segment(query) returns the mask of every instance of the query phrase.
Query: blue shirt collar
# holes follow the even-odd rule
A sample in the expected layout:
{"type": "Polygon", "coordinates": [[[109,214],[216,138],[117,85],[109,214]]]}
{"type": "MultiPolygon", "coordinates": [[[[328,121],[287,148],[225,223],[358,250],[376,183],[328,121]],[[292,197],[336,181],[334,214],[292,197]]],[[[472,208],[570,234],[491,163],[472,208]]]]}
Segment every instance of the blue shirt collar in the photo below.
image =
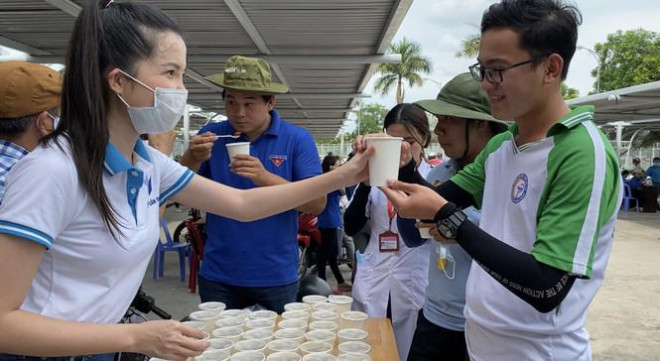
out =
{"type": "Polygon", "coordinates": [[[4,140],[0,140],[0,148],[1,152],[0,152],[3,157],[19,160],[29,153],[26,149],[12,142],[4,140]]]}
{"type": "MultiPolygon", "coordinates": [[[[106,146],[104,166],[110,175],[113,175],[130,169],[134,167],[128,160],[124,158],[118,150],[112,143],[108,142],[106,146]]],[[[137,139],[136,143],[134,147],[134,152],[143,159],[150,163],[151,161],[148,151],[144,143],[141,139],[137,139]]]]}

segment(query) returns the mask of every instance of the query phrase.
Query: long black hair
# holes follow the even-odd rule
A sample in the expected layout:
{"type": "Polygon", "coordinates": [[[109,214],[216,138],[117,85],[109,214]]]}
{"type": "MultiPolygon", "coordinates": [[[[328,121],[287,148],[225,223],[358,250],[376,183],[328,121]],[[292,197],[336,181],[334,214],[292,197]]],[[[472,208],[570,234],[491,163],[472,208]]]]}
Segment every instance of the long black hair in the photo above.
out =
{"type": "Polygon", "coordinates": [[[106,0],[90,0],[76,19],[68,47],[62,93],[61,122],[56,131],[46,138],[44,143],[62,133],[68,139],[80,181],[99,211],[107,228],[115,238],[121,233],[118,216],[110,204],[103,183],[105,152],[109,137],[108,121],[106,114],[112,94],[105,78],[108,72],[116,67],[134,75],[137,61],[151,57],[160,34],[164,32],[173,32],[180,35],[179,27],[166,14],[148,5],[125,3],[117,3],[106,0]]]}
{"type": "Polygon", "coordinates": [[[402,124],[411,135],[412,137],[417,138],[416,133],[419,133],[423,139],[415,139],[424,149],[429,145],[431,138],[431,131],[429,127],[428,119],[424,110],[416,104],[405,103],[401,103],[392,108],[385,117],[383,127],[385,129],[394,124],[402,124]]]}

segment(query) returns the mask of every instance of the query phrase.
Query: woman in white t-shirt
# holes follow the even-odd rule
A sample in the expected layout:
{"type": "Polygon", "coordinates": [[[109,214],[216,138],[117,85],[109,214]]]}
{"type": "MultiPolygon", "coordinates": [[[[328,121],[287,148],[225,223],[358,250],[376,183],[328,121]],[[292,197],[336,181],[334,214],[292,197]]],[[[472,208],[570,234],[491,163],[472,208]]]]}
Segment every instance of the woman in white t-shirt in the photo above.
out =
{"type": "MultiPolygon", "coordinates": [[[[351,235],[359,231],[368,221],[371,229],[369,241],[364,253],[356,253],[358,267],[353,287],[354,309],[365,312],[371,317],[391,318],[400,358],[406,360],[416,325],[418,311],[423,306],[427,284],[430,246],[426,245],[413,249],[406,246],[398,233],[395,209],[379,189],[363,184],[359,184],[345,213],[344,222],[347,234],[351,235]]],[[[396,106],[385,116],[384,127],[388,135],[400,137],[409,144],[420,173],[425,176],[431,168],[425,159],[423,151],[430,141],[431,133],[425,112],[417,105],[404,103],[396,106]]]]}
{"type": "Polygon", "coordinates": [[[139,134],[170,131],[180,118],[188,99],[182,79],[186,68],[186,46],[175,23],[162,12],[146,5],[91,0],[76,20],[67,55],[62,98],[62,120],[58,128],[43,144],[17,164],[7,179],[7,187],[0,211],[0,328],[0,360],[26,360],[75,355],[97,355],[86,359],[109,360],[119,351],[136,352],[171,360],[181,360],[198,355],[208,347],[200,332],[173,321],[155,321],[131,325],[117,324],[128,307],[139,286],[159,236],[158,207],[169,199],[203,210],[245,221],[276,214],[366,178],[363,169],[370,154],[357,156],[345,166],[321,176],[292,184],[241,191],[224,186],[198,176],[139,140],[139,134]]]}

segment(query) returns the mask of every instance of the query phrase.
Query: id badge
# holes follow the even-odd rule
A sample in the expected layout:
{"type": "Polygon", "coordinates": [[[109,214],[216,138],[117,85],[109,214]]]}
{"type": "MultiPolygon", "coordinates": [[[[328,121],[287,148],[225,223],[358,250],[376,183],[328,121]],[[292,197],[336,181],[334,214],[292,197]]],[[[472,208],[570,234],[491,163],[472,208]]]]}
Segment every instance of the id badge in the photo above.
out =
{"type": "Polygon", "coordinates": [[[385,231],[378,236],[379,246],[379,252],[399,252],[399,234],[389,231],[385,231]]]}

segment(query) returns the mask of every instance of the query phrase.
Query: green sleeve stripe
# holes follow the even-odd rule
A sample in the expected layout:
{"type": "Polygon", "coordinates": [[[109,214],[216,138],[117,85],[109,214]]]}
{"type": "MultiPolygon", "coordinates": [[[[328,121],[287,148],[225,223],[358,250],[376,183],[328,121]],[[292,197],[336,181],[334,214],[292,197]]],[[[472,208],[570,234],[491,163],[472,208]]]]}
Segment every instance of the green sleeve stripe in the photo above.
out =
{"type": "Polygon", "coordinates": [[[532,253],[539,261],[579,276],[590,277],[592,272],[593,256],[603,225],[611,219],[616,210],[617,197],[619,189],[618,166],[612,148],[592,122],[588,121],[578,127],[554,136],[555,146],[549,155],[547,166],[547,179],[539,205],[537,216],[537,238],[532,253]]]}

